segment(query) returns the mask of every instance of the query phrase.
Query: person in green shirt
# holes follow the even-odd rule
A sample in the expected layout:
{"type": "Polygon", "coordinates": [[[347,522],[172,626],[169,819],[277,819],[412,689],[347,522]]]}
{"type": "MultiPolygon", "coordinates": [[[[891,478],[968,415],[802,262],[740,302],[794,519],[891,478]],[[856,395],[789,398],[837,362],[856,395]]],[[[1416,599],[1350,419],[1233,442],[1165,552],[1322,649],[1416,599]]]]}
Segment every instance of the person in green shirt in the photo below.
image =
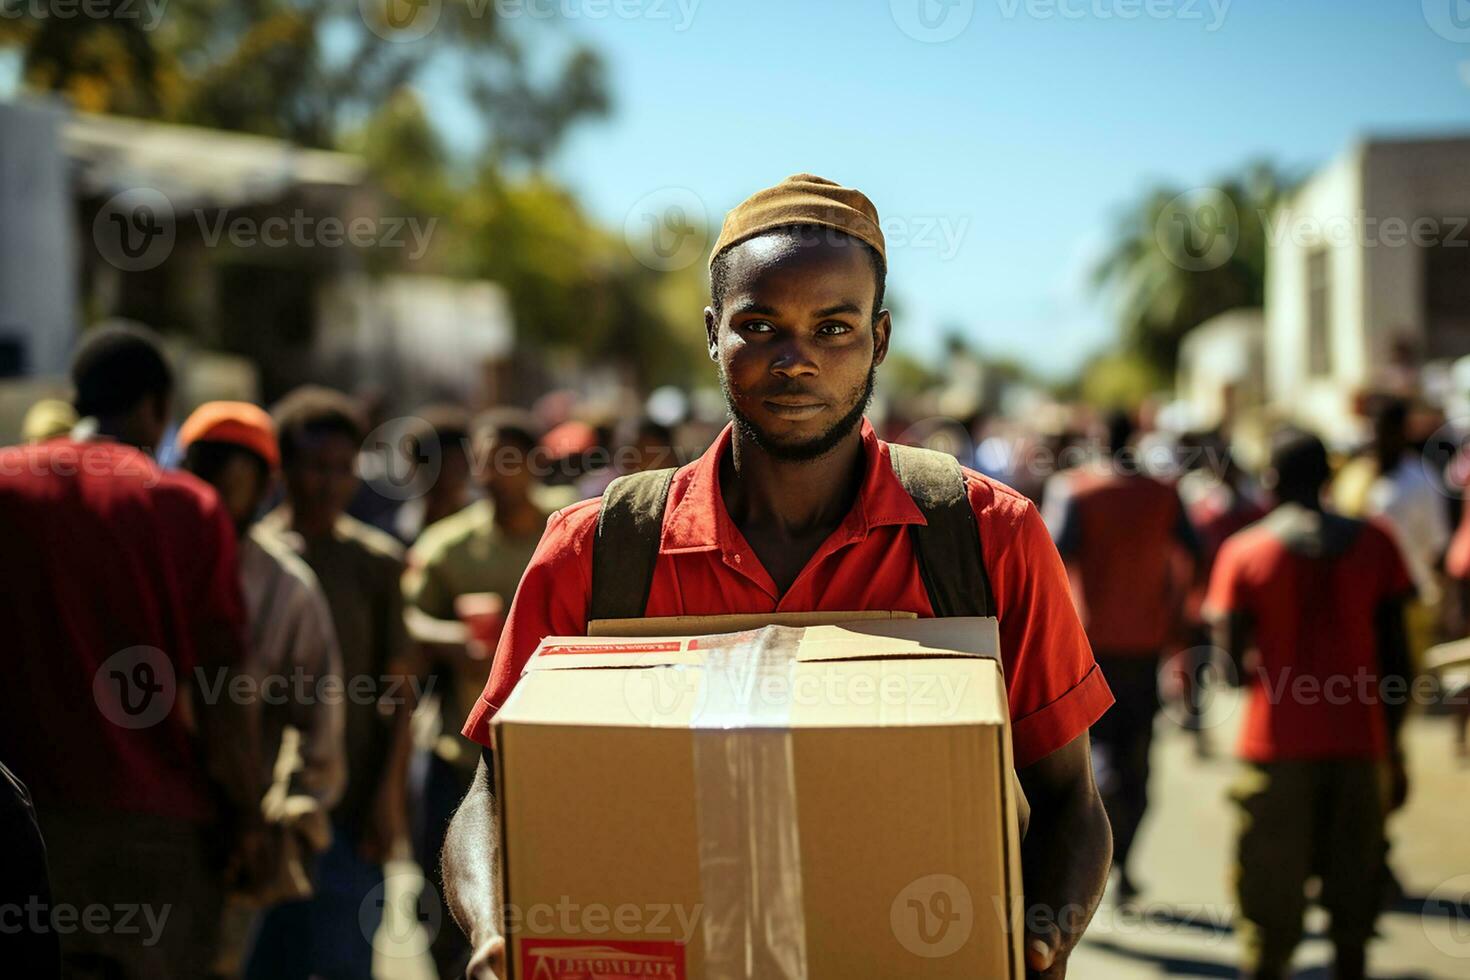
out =
{"type": "MultiPolygon", "coordinates": [[[[426,759],[415,802],[420,824],[414,836],[416,855],[434,889],[426,889],[421,902],[440,902],[437,864],[449,818],[471,784],[480,755],[479,747],[459,734],[460,721],[467,716],[487,678],[500,621],[539,542],[551,509],[545,506],[532,463],[539,439],[531,416],[506,408],[484,413],[473,425],[471,458],[476,479],[485,497],[425,529],[409,552],[403,583],[407,622],[435,691],[439,692],[439,732],[426,759]]],[[[431,951],[441,976],[462,975],[469,950],[458,930],[446,925],[435,936],[431,951]]],[[[439,922],[451,922],[446,907],[439,922]]]]}

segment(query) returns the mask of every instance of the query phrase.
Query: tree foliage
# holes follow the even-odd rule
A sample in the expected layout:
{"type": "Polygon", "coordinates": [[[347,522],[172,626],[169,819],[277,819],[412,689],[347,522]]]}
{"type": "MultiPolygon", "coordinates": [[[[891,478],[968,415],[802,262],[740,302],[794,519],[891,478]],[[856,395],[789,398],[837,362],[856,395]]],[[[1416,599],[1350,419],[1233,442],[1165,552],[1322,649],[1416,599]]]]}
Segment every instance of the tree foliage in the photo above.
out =
{"type": "Polygon", "coordinates": [[[411,7],[415,17],[436,17],[425,36],[414,37],[415,20],[396,27],[388,19],[393,3],[359,3],[336,0],[167,0],[154,23],[150,5],[137,0],[89,0],[89,9],[111,11],[109,16],[56,16],[26,4],[17,18],[0,22],[0,43],[21,47],[23,79],[28,88],[62,94],[81,110],[139,116],[279,137],[307,146],[333,148],[344,128],[375,113],[406,87],[426,85],[431,76],[449,85],[477,114],[487,154],[499,159],[544,160],[572,122],[608,110],[601,60],[589,49],[570,46],[560,64],[543,79],[530,69],[526,38],[482,0],[441,0],[411,7]]]}
{"type": "MultiPolygon", "coordinates": [[[[32,15],[0,22],[0,45],[20,46],[25,86],[65,96],[76,108],[266,135],[301,145],[353,151],[366,159],[376,185],[393,197],[399,211],[438,219],[431,253],[413,267],[417,271],[496,281],[507,288],[523,345],[574,350],[586,361],[611,360],[629,364],[646,383],[687,380],[690,367],[703,357],[704,280],[698,268],[663,274],[640,265],[624,241],[586,216],[573,195],[540,170],[571,126],[608,110],[602,64],[595,52],[570,44],[547,23],[527,21],[520,32],[485,0],[441,0],[415,6],[323,0],[169,0],[157,25],[137,16],[55,18],[32,15]],[[473,128],[484,135],[477,152],[457,155],[449,150],[443,120],[464,115],[430,111],[423,93],[432,90],[471,108],[473,128]],[[394,25],[388,18],[407,9],[410,17],[435,13],[434,28],[417,40],[402,33],[423,24],[394,25]]],[[[116,11],[146,9],[141,0],[108,0],[116,11]]]]}
{"type": "Polygon", "coordinates": [[[1094,282],[1113,299],[1124,352],[1141,359],[1158,372],[1172,373],[1183,335],[1212,316],[1238,307],[1263,305],[1267,238],[1265,220],[1289,193],[1292,181],[1267,163],[1256,163],[1214,187],[1188,192],[1165,186],[1152,189],[1120,215],[1113,244],[1094,271],[1094,282]]]}

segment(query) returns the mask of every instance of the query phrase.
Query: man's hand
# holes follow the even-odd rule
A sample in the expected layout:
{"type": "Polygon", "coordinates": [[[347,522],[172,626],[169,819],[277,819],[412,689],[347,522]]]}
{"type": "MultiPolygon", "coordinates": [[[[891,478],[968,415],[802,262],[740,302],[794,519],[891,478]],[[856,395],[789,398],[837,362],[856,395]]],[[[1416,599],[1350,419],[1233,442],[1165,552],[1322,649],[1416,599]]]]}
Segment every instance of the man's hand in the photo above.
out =
{"type": "Polygon", "coordinates": [[[474,952],[469,961],[466,973],[467,980],[506,980],[506,951],[504,937],[494,936],[489,939],[476,945],[474,952]]]}
{"type": "Polygon", "coordinates": [[[1025,941],[1025,964],[1028,978],[1039,978],[1039,980],[1058,980],[1065,977],[1067,960],[1071,950],[1062,948],[1062,938],[1060,930],[1054,924],[1041,933],[1028,929],[1025,941]]]}

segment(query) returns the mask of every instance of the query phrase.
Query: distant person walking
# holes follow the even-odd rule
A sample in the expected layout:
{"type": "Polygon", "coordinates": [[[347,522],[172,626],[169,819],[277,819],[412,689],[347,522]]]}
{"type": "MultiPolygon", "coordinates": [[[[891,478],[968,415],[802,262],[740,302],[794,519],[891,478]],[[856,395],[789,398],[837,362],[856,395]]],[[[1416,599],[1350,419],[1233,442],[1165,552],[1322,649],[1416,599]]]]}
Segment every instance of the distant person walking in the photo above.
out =
{"type": "Polygon", "coordinates": [[[1417,666],[1425,650],[1439,640],[1437,632],[1443,592],[1440,582],[1441,565],[1452,538],[1448,495],[1431,474],[1422,455],[1409,436],[1409,402],[1403,398],[1380,398],[1372,407],[1373,440],[1367,454],[1346,464],[1332,484],[1334,504],[1347,516],[1378,519],[1395,538],[1416,585],[1417,595],[1405,609],[1411,655],[1417,666]]]}
{"type": "Polygon", "coordinates": [[[384,907],[371,896],[384,883],[383,866],[395,841],[406,835],[406,779],[411,745],[409,721],[414,705],[406,670],[407,643],[401,594],[402,548],[391,536],[347,516],[346,509],[358,488],[357,457],[367,429],[355,403],[343,393],[309,385],[287,395],[274,409],[286,494],[285,503],[261,520],[262,528],[285,542],[314,572],[329,605],[342,657],[346,697],[345,733],[347,785],[332,815],[333,840],[318,864],[315,894],[309,901],[283,904],[266,912],[247,960],[246,977],[276,980],[321,976],[333,980],[371,977],[373,939],[384,907]]]}
{"type": "MultiPolygon", "coordinates": [[[[424,763],[418,810],[421,818],[414,849],[432,889],[425,889],[424,901],[439,903],[444,922],[450,922],[443,900],[438,864],[450,818],[472,784],[481,755],[479,747],[459,732],[460,723],[472,712],[487,681],[500,629],[524,572],[532,558],[551,513],[536,501],[533,455],[538,444],[537,426],[529,414],[500,408],[486,413],[474,421],[473,434],[478,481],[486,497],[426,529],[410,552],[403,584],[412,635],[425,652],[439,702],[439,733],[424,763]]],[[[471,950],[459,930],[445,927],[434,939],[431,951],[442,976],[462,976],[471,950]]]]}
{"type": "Polygon", "coordinates": [[[59,932],[66,975],[193,980],[205,974],[213,949],[228,866],[248,871],[259,842],[259,769],[253,711],[229,697],[207,697],[195,682],[197,671],[227,689],[242,665],[244,609],[238,577],[234,526],[214,489],[189,474],[162,471],[151,457],[169,417],[173,378],[156,338],[139,328],[95,329],[83,342],[72,367],[81,430],[91,434],[0,450],[0,617],[7,624],[6,683],[0,686],[0,754],[30,789],[47,846],[55,902],[41,921],[59,932]],[[99,906],[138,911],[133,929],[57,929],[62,915],[99,906]]]}
{"type": "Polygon", "coordinates": [[[1175,488],[1142,472],[1132,450],[1134,427],[1126,412],[1110,415],[1106,434],[1110,459],[1073,471],[1055,538],[1059,552],[1069,568],[1087,637],[1117,703],[1092,726],[1093,761],[1099,788],[1112,825],[1119,897],[1129,901],[1140,891],[1127,863],[1146,809],[1154,721],[1159,709],[1158,670],[1163,651],[1179,626],[1185,579],[1180,581],[1180,557],[1197,558],[1198,544],[1175,488]]]}
{"type": "Polygon", "coordinates": [[[1247,712],[1237,749],[1244,766],[1233,796],[1240,812],[1236,878],[1243,975],[1264,980],[1288,977],[1292,953],[1301,939],[1308,878],[1321,876],[1321,903],[1329,910],[1337,980],[1365,977],[1365,952],[1381,902],[1385,813],[1403,803],[1408,785],[1398,739],[1405,701],[1383,696],[1393,683],[1408,691],[1408,660],[1402,608],[1413,592],[1413,580],[1391,537],[1378,526],[1323,511],[1321,495],[1329,473],[1326,449],[1315,436],[1288,430],[1275,437],[1266,481],[1278,504],[1266,518],[1227,540],[1220,550],[1207,594],[1206,611],[1218,625],[1219,643],[1238,662],[1248,693],[1247,712]],[[1382,774],[1386,769],[1392,790],[1384,799],[1382,774]]]}
{"type": "Polygon", "coordinates": [[[218,401],[201,405],[181,426],[176,442],[184,455],[184,467],[216,488],[229,511],[239,538],[240,573],[248,611],[246,665],[260,703],[262,784],[266,789],[260,806],[269,832],[271,863],[227,908],[216,968],[223,976],[237,976],[247,936],[260,907],[310,896],[317,857],[330,843],[329,811],[341,795],[345,781],[344,710],[340,699],[327,693],[341,688],[341,657],[330,612],[314,573],[278,539],[255,526],[262,504],[271,492],[280,466],[278,446],[270,415],[254,404],[218,401]]]}

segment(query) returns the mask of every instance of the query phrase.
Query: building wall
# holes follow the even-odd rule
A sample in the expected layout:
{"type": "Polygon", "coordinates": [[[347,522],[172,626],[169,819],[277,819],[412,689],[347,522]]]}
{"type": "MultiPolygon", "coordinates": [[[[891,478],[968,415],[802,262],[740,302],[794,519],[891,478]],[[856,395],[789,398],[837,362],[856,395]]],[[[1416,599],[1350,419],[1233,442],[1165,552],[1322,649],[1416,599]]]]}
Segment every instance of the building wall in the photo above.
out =
{"type": "Polygon", "coordinates": [[[1190,332],[1181,345],[1178,390],[1181,401],[1189,407],[1191,425],[1206,428],[1221,424],[1231,410],[1254,409],[1264,401],[1264,331],[1261,310],[1241,308],[1212,318],[1190,332]]]}
{"type": "MultiPolygon", "coordinates": [[[[1370,144],[1364,157],[1364,211],[1370,222],[1365,222],[1365,287],[1367,350],[1373,364],[1385,363],[1396,335],[1407,333],[1425,351],[1425,250],[1408,235],[1384,224],[1391,218],[1412,230],[1415,220],[1432,219],[1434,235],[1449,238],[1470,258],[1470,228],[1464,224],[1470,217],[1470,140],[1446,140],[1430,142],[1370,144]]],[[[1463,349],[1431,352],[1450,357],[1470,354],[1470,342],[1463,349]]]]}
{"type": "Polygon", "coordinates": [[[5,217],[0,223],[0,336],[19,339],[22,347],[21,373],[33,376],[65,375],[77,322],[72,206],[67,164],[57,135],[64,113],[41,105],[0,104],[0,214],[5,217]]]}
{"type": "Polygon", "coordinates": [[[1333,439],[1348,439],[1354,434],[1349,411],[1352,390],[1366,378],[1368,358],[1364,343],[1365,309],[1363,251],[1334,232],[1345,223],[1351,228],[1362,209],[1362,152],[1354,149],[1312,177],[1268,224],[1268,255],[1266,289],[1266,355],[1269,399],[1287,415],[1333,439]],[[1314,377],[1309,370],[1309,312],[1308,257],[1317,248],[1326,248],[1329,274],[1329,325],[1331,373],[1314,377]]]}

